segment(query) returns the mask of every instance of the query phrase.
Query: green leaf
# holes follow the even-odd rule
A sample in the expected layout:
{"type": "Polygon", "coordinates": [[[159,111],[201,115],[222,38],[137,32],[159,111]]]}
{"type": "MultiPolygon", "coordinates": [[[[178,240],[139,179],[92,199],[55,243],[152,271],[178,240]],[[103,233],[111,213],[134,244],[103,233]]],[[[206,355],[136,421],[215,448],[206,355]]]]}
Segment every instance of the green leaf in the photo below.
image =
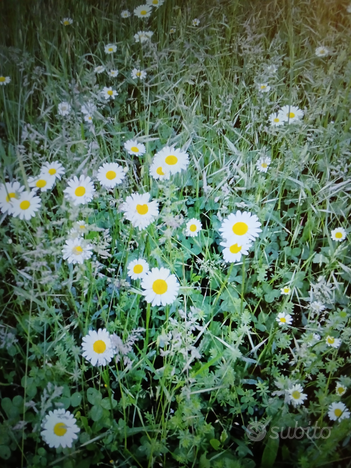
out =
{"type": "Polygon", "coordinates": [[[90,415],[91,417],[95,422],[100,420],[103,416],[103,408],[100,406],[93,406],[90,411],[90,415]]]}
{"type": "Polygon", "coordinates": [[[117,402],[113,397],[110,403],[110,399],[107,397],[101,401],[101,405],[103,409],[109,410],[111,409],[116,407],[117,406],[117,402]],[[112,404],[112,408],[111,407],[111,402],[112,404]]]}
{"type": "Polygon", "coordinates": [[[82,400],[82,396],[81,393],[77,392],[76,391],[73,395],[72,393],[70,400],[71,406],[75,407],[79,406],[82,400]]]}
{"type": "Polygon", "coordinates": [[[3,459],[7,460],[9,459],[11,455],[11,451],[9,447],[5,445],[0,445],[0,457],[3,459]]]}
{"type": "Polygon", "coordinates": [[[219,440],[215,439],[211,439],[210,442],[211,446],[216,450],[218,450],[221,444],[219,440]]]}
{"type": "Polygon", "coordinates": [[[91,403],[93,405],[99,404],[102,399],[102,396],[100,392],[94,388],[93,389],[92,387],[87,390],[87,398],[90,404],[91,403]]]}
{"type": "Polygon", "coordinates": [[[279,437],[275,438],[269,437],[269,438],[263,453],[261,463],[261,468],[269,468],[273,467],[276,459],[279,447],[279,437]]]}

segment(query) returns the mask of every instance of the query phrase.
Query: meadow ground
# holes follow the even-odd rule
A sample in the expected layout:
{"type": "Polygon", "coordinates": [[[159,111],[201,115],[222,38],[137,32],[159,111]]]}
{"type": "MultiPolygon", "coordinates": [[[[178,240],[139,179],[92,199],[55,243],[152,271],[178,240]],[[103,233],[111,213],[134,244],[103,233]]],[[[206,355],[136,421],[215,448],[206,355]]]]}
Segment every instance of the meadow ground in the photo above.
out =
{"type": "Polygon", "coordinates": [[[1,179],[0,185],[1,301],[0,344],[1,367],[0,462],[2,467],[55,468],[123,467],[278,468],[350,467],[351,401],[350,352],[351,338],[350,277],[351,137],[351,5],[345,0],[210,0],[146,0],[145,6],[135,1],[1,1],[0,133],[1,179]]]}

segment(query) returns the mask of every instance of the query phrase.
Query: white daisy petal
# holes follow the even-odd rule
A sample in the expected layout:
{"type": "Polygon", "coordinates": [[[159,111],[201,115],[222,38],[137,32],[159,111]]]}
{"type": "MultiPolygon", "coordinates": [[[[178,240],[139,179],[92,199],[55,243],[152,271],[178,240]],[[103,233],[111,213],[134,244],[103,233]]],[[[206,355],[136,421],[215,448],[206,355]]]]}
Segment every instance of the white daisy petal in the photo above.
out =
{"type": "Polygon", "coordinates": [[[97,178],[102,186],[109,188],[114,188],[118,184],[120,184],[125,177],[125,173],[123,169],[119,164],[115,163],[105,163],[100,167],[98,171],[97,178]]]}
{"type": "Polygon", "coordinates": [[[140,230],[145,229],[148,225],[154,221],[158,214],[158,203],[154,201],[149,202],[150,193],[140,194],[135,193],[127,197],[125,202],[121,206],[121,210],[124,211],[124,216],[131,222],[134,227],[138,227],[140,230]]]}
{"type": "Polygon", "coordinates": [[[67,260],[68,263],[77,264],[83,264],[85,260],[89,259],[92,255],[92,245],[89,244],[80,237],[77,237],[73,239],[67,239],[66,244],[63,248],[62,252],[63,254],[63,259],[67,260]]]}
{"type": "Polygon", "coordinates": [[[34,192],[29,192],[25,191],[25,192],[20,193],[19,198],[12,198],[12,215],[16,217],[18,216],[21,220],[28,220],[35,216],[35,212],[40,209],[41,203],[41,199],[37,196],[36,196],[34,192]]]}
{"type": "Polygon", "coordinates": [[[260,228],[261,224],[259,221],[257,216],[252,214],[248,212],[243,212],[237,211],[236,214],[230,214],[228,218],[223,221],[220,229],[218,230],[222,233],[222,237],[233,244],[238,243],[239,246],[245,244],[249,243],[255,239],[259,234],[262,230],[260,228]]]}
{"type": "Polygon", "coordinates": [[[147,302],[154,306],[164,306],[168,304],[172,304],[178,295],[179,285],[177,278],[166,268],[152,268],[142,280],[141,286],[144,290],[143,294],[147,302]]]}
{"type": "Polygon", "coordinates": [[[193,218],[189,220],[186,225],[185,235],[190,237],[194,237],[198,235],[198,234],[202,229],[202,225],[200,221],[194,218],[193,218]]]}
{"type": "Polygon", "coordinates": [[[0,184],[0,208],[3,213],[13,214],[13,205],[12,200],[15,198],[19,199],[20,195],[25,189],[19,182],[15,181],[11,182],[7,182],[4,184],[0,184]]]}
{"type": "Polygon", "coordinates": [[[139,258],[132,261],[128,264],[128,276],[135,280],[146,277],[145,276],[149,270],[149,266],[147,262],[143,259],[139,258]]]}
{"type": "Polygon", "coordinates": [[[135,155],[140,156],[144,154],[145,154],[146,148],[145,150],[145,145],[141,143],[138,143],[137,140],[131,139],[133,140],[128,140],[124,143],[124,147],[127,152],[131,155],[135,155]]]}
{"type": "Polygon", "coordinates": [[[68,187],[64,191],[66,197],[72,201],[76,205],[89,203],[92,200],[95,189],[90,177],[86,177],[82,175],[79,179],[75,176],[68,181],[68,187]]]}
{"type": "Polygon", "coordinates": [[[97,332],[92,330],[82,339],[82,347],[83,351],[82,355],[94,366],[99,366],[108,364],[114,356],[114,349],[111,342],[109,334],[106,329],[99,329],[97,332]]]}
{"type": "Polygon", "coordinates": [[[45,442],[51,447],[66,447],[71,448],[74,440],[78,438],[77,434],[80,430],[76,424],[76,420],[70,412],[63,409],[55,409],[45,416],[42,423],[42,428],[41,435],[45,442]]]}
{"type": "Polygon", "coordinates": [[[328,415],[330,419],[330,420],[337,421],[350,418],[350,412],[344,403],[340,402],[333,402],[328,408],[328,415]]]}

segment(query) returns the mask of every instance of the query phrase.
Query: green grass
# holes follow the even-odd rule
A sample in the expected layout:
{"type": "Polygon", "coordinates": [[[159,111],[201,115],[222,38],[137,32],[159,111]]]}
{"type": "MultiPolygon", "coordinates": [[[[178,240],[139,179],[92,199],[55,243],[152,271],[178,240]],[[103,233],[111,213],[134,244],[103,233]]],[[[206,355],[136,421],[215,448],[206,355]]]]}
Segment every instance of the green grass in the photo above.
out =
{"type": "Polygon", "coordinates": [[[292,466],[298,468],[350,466],[350,418],[331,422],[327,410],[334,401],[351,407],[350,348],[350,173],[351,109],[350,20],[346,2],[316,1],[225,1],[211,2],[167,0],[146,19],[120,17],[122,9],[134,10],[138,2],[28,2],[1,2],[0,76],[10,76],[11,82],[0,87],[0,132],[1,182],[17,180],[28,189],[28,178],[39,173],[44,162],[60,161],[66,172],[51,191],[40,193],[41,209],[28,221],[1,213],[1,285],[0,351],[1,361],[0,456],[2,466],[82,468],[98,466],[137,467],[263,468],[292,466]],[[263,231],[238,263],[224,263],[219,229],[223,220],[238,210],[257,215],[263,231]],[[127,268],[130,261],[142,257],[153,267],[168,268],[181,285],[174,303],[159,307],[146,303],[140,280],[130,280],[127,268]],[[42,421],[48,412],[62,407],[75,416],[80,431],[71,448],[50,448],[40,434],[42,421]],[[82,338],[100,327],[121,338],[124,345],[108,366],[94,366],[82,356],[82,338]],[[144,231],[132,226],[119,207],[133,192],[148,193],[159,203],[159,215],[144,231]],[[170,144],[189,153],[188,168],[164,181],[153,180],[148,171],[155,153],[170,144]],[[93,257],[79,266],[62,259],[62,249],[75,222],[81,220],[90,226],[84,238],[93,245],[93,257]],[[76,207],[63,195],[69,180],[74,176],[91,176],[97,194],[90,203],[76,207]],[[104,162],[117,162],[128,170],[123,183],[109,191],[100,186],[95,175],[104,162]],[[269,124],[269,116],[285,105],[294,105],[305,112],[302,121],[275,127],[269,124]],[[327,438],[283,439],[288,429],[314,427],[329,430],[327,438]],[[144,157],[131,156],[123,148],[124,141],[136,138],[147,147],[144,157]],[[81,106],[92,100],[97,106],[93,129],[82,119],[81,106]],[[300,383],[307,399],[296,407],[288,402],[288,390],[300,383]],[[203,229],[194,239],[185,235],[185,224],[191,217],[201,220],[203,229]],[[266,427],[267,436],[254,442],[246,429],[256,423],[266,427]],[[154,32],[150,43],[135,43],[134,34],[141,30],[154,32]],[[104,101],[100,94],[104,86],[112,86],[119,94],[113,101],[104,101]],[[117,79],[93,71],[98,65],[120,70],[117,79]],[[272,158],[267,173],[257,171],[256,163],[262,155],[272,158]],[[332,240],[331,231],[341,226],[348,232],[343,242],[332,240]],[[65,100],[73,107],[68,117],[58,116],[58,105],[65,100]],[[276,319],[283,311],[293,318],[291,326],[280,327],[276,319]],[[144,82],[131,79],[133,67],[147,71],[144,82]],[[314,50],[322,44],[331,51],[327,57],[317,57],[314,50]],[[338,349],[326,345],[328,335],[343,341],[338,349]],[[117,52],[109,56],[103,50],[106,43],[117,43],[117,52]],[[75,23],[66,27],[60,23],[63,17],[71,17],[75,23]],[[337,381],[348,390],[341,396],[336,394],[337,381]],[[261,82],[271,85],[268,93],[258,92],[261,82]],[[280,294],[286,284],[292,289],[289,295],[280,294]],[[199,26],[191,26],[194,18],[201,20],[199,26]],[[325,307],[316,313],[316,301],[325,307]],[[273,439],[274,429],[283,434],[273,439]]]}

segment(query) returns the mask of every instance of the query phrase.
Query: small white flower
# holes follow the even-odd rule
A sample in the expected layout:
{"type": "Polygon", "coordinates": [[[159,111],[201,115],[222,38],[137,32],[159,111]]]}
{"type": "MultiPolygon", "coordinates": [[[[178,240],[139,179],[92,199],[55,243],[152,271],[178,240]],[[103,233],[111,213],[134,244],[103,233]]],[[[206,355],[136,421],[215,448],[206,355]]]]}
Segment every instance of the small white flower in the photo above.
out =
{"type": "Polygon", "coordinates": [[[252,246],[250,242],[245,243],[238,241],[234,241],[228,240],[219,244],[225,248],[222,253],[224,261],[228,263],[240,262],[242,255],[247,255],[250,247],[252,246]]]}
{"type": "Polygon", "coordinates": [[[328,408],[328,415],[330,419],[330,420],[337,421],[350,418],[350,412],[344,403],[340,402],[333,402],[328,408]]]}
{"type": "Polygon", "coordinates": [[[28,185],[35,190],[39,190],[42,192],[44,192],[52,189],[55,183],[56,177],[51,175],[45,176],[41,174],[39,176],[33,177],[29,177],[28,180],[28,185]]]}
{"type": "Polygon", "coordinates": [[[140,231],[145,228],[154,221],[158,214],[158,203],[155,201],[149,201],[150,197],[150,193],[141,194],[135,193],[127,197],[125,202],[121,204],[121,211],[124,211],[124,216],[131,222],[134,227],[138,227],[140,231]]]}
{"type": "Polygon", "coordinates": [[[77,434],[80,430],[76,424],[76,420],[70,412],[63,409],[55,409],[45,416],[42,423],[42,428],[41,435],[45,442],[51,447],[59,448],[60,446],[64,448],[71,447],[74,440],[78,438],[77,434]]]}
{"type": "Polygon", "coordinates": [[[323,46],[322,46],[315,48],[315,53],[317,57],[325,57],[329,55],[330,53],[329,49],[323,46]]]}
{"type": "Polygon", "coordinates": [[[266,173],[271,162],[271,158],[266,156],[262,156],[257,162],[256,165],[258,171],[266,173]]]}
{"type": "Polygon", "coordinates": [[[171,273],[169,269],[163,268],[152,268],[142,280],[141,287],[145,290],[143,293],[145,300],[153,306],[164,306],[168,304],[172,304],[178,295],[179,284],[175,275],[171,273]]]}
{"type": "Polygon", "coordinates": [[[121,183],[125,176],[125,173],[120,165],[116,163],[105,163],[99,168],[98,172],[97,177],[101,185],[108,188],[114,188],[117,184],[121,183]]]}
{"type": "Polygon", "coordinates": [[[114,44],[107,44],[104,49],[105,53],[110,54],[111,54],[117,51],[117,46],[114,44]]]}
{"type": "Polygon", "coordinates": [[[40,175],[47,177],[49,176],[54,177],[59,180],[63,174],[64,174],[65,170],[61,163],[57,161],[53,161],[52,163],[47,162],[43,164],[43,165],[40,171],[40,175]]]}
{"type": "Polygon", "coordinates": [[[335,388],[336,393],[338,396],[342,396],[346,393],[347,389],[347,387],[343,385],[339,382],[337,382],[336,385],[336,390],[335,388]]]}
{"type": "Polygon", "coordinates": [[[148,74],[144,71],[136,68],[134,68],[131,73],[131,77],[134,79],[138,79],[143,80],[147,75],[148,74]]]}
{"type": "Polygon", "coordinates": [[[135,42],[139,43],[137,42],[143,43],[150,40],[153,34],[153,32],[149,31],[138,31],[134,36],[135,42]]]}
{"type": "Polygon", "coordinates": [[[95,66],[94,72],[98,74],[100,74],[104,72],[105,71],[105,67],[103,66],[97,66],[96,68],[95,66]]]}
{"type": "Polygon", "coordinates": [[[280,126],[284,125],[284,121],[279,114],[280,113],[272,113],[271,115],[270,113],[269,119],[268,119],[272,127],[273,126],[280,126]]]}
{"type": "Polygon", "coordinates": [[[295,106],[294,106],[287,105],[282,107],[278,113],[278,117],[284,121],[290,123],[292,123],[300,121],[303,117],[304,113],[302,110],[295,106]]]}
{"type": "Polygon", "coordinates": [[[132,261],[128,264],[128,274],[132,279],[136,280],[145,277],[149,270],[149,265],[144,259],[140,258],[132,261]]]}
{"type": "Polygon", "coordinates": [[[71,110],[71,106],[70,104],[66,102],[63,102],[58,105],[58,114],[62,116],[64,116],[69,115],[69,114],[71,110]]]}
{"type": "Polygon", "coordinates": [[[304,395],[302,386],[300,384],[296,384],[288,391],[289,395],[289,403],[293,404],[295,407],[304,403],[304,401],[307,397],[307,394],[305,394],[304,395]]]}
{"type": "Polygon", "coordinates": [[[285,287],[281,288],[281,294],[284,295],[289,295],[291,292],[291,288],[288,286],[283,286],[285,287]]]}
{"type": "Polygon", "coordinates": [[[119,71],[117,70],[110,70],[108,73],[109,76],[113,77],[117,77],[119,73],[119,71]]]}
{"type": "Polygon", "coordinates": [[[15,217],[19,217],[22,221],[23,219],[28,220],[35,216],[36,211],[40,210],[41,203],[41,199],[33,192],[29,192],[25,191],[20,193],[18,198],[11,198],[12,204],[12,210],[11,214],[15,217]]]}
{"type": "Polygon", "coordinates": [[[196,18],[192,20],[192,26],[198,26],[200,24],[200,20],[196,18]]]}
{"type": "Polygon", "coordinates": [[[127,18],[131,16],[131,13],[127,10],[123,10],[121,13],[121,17],[123,18],[127,18]]]}
{"type": "Polygon", "coordinates": [[[291,315],[284,312],[280,313],[278,313],[276,320],[278,322],[279,326],[282,326],[291,325],[292,321],[292,319],[291,315]]]}
{"type": "Polygon", "coordinates": [[[11,82],[11,78],[8,76],[1,76],[0,74],[0,86],[2,86],[6,85],[11,82]]]}
{"type": "Polygon", "coordinates": [[[83,264],[85,260],[89,259],[92,255],[92,246],[86,243],[86,241],[80,237],[73,239],[67,239],[64,246],[62,251],[64,260],[67,260],[68,263],[77,264],[83,264]]]}
{"type": "Polygon", "coordinates": [[[240,247],[244,244],[248,244],[255,240],[255,238],[259,236],[259,233],[263,231],[260,228],[261,224],[258,219],[257,215],[255,215],[249,212],[245,212],[237,211],[236,214],[232,213],[223,221],[221,226],[219,230],[224,238],[233,244],[237,243],[240,247]]]}
{"type": "Polygon", "coordinates": [[[152,177],[156,180],[168,180],[170,176],[170,172],[166,166],[166,164],[162,164],[162,162],[157,161],[153,161],[150,167],[149,172],[152,177]]]}
{"type": "Polygon", "coordinates": [[[153,159],[153,163],[158,167],[160,166],[165,168],[167,173],[173,175],[181,171],[186,169],[189,163],[189,158],[188,154],[184,151],[177,149],[173,146],[166,146],[156,153],[153,159]]]}
{"type": "Polygon", "coordinates": [[[0,208],[3,213],[13,214],[13,207],[12,200],[16,198],[19,199],[20,195],[25,189],[19,182],[15,181],[11,182],[7,182],[4,184],[0,184],[0,208]]]}
{"type": "Polygon", "coordinates": [[[93,116],[89,114],[85,114],[84,117],[84,121],[88,123],[93,124],[93,116]]]}
{"type": "Polygon", "coordinates": [[[65,27],[66,26],[73,24],[73,19],[68,17],[65,18],[64,17],[61,21],[61,25],[62,23],[65,27]]]}
{"type": "Polygon", "coordinates": [[[124,147],[127,152],[131,155],[142,156],[144,153],[145,155],[146,148],[145,150],[145,145],[141,143],[138,143],[137,140],[135,140],[131,139],[133,140],[128,140],[124,143],[124,147]]]}
{"type": "Polygon", "coordinates": [[[110,336],[106,329],[100,329],[96,332],[91,330],[82,340],[83,357],[90,361],[93,366],[100,366],[108,364],[114,356],[114,350],[111,341],[110,336]]]}
{"type": "Polygon", "coordinates": [[[347,234],[345,229],[341,227],[340,227],[331,231],[331,236],[333,240],[340,242],[344,240],[345,240],[347,234]]]}
{"type": "Polygon", "coordinates": [[[328,335],[326,339],[326,344],[331,347],[335,348],[339,348],[342,342],[342,340],[337,338],[331,337],[333,336],[328,335]]]}
{"type": "Polygon", "coordinates": [[[70,199],[75,205],[85,204],[91,201],[93,197],[95,191],[94,186],[90,177],[86,177],[81,175],[79,179],[75,176],[68,181],[68,187],[64,191],[66,197],[70,199]]]}
{"type": "Polygon", "coordinates": [[[146,18],[150,16],[152,9],[149,5],[141,5],[134,9],[134,15],[140,18],[146,18]]]}
{"type": "Polygon", "coordinates": [[[102,91],[103,96],[106,100],[113,99],[118,95],[117,91],[113,90],[112,87],[104,87],[102,91]]]}
{"type": "Polygon", "coordinates": [[[269,92],[271,88],[267,83],[261,83],[263,84],[259,84],[258,87],[259,92],[264,93],[269,92]]]}
{"type": "Polygon", "coordinates": [[[186,225],[185,235],[191,237],[196,237],[198,234],[202,229],[202,225],[200,221],[197,219],[193,218],[189,220],[186,225]]]}
{"type": "Polygon", "coordinates": [[[156,7],[157,7],[161,6],[164,2],[164,0],[146,0],[146,3],[151,6],[156,7]]]}

